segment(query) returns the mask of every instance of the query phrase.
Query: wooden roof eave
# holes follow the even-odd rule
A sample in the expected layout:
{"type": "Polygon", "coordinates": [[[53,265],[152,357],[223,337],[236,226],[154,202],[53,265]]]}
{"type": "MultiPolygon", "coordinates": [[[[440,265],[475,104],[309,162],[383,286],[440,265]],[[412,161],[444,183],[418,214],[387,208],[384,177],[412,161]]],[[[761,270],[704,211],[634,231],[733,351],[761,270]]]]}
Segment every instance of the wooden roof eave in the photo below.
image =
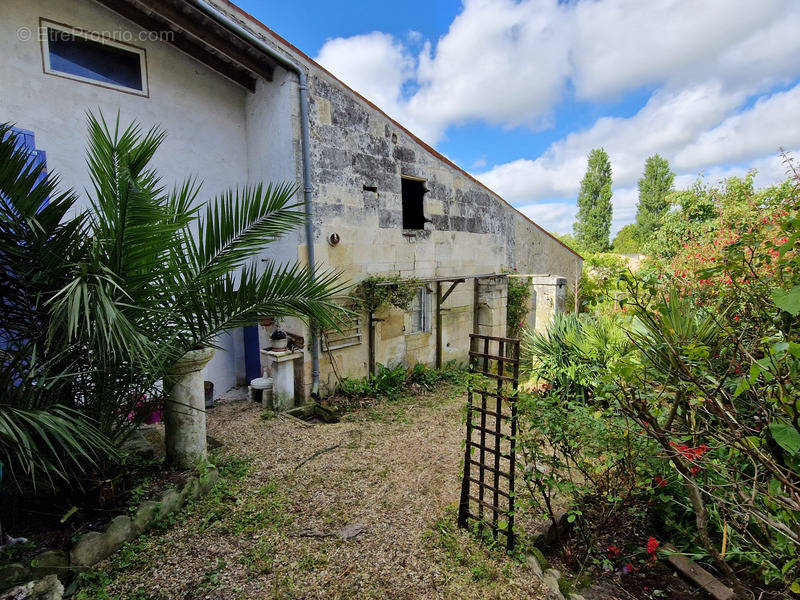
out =
{"type": "Polygon", "coordinates": [[[217,24],[183,0],[95,0],[99,3],[148,31],[169,34],[161,39],[204,64],[249,91],[254,92],[257,79],[272,80],[276,63],[263,54],[255,51],[248,44],[217,24]]]}

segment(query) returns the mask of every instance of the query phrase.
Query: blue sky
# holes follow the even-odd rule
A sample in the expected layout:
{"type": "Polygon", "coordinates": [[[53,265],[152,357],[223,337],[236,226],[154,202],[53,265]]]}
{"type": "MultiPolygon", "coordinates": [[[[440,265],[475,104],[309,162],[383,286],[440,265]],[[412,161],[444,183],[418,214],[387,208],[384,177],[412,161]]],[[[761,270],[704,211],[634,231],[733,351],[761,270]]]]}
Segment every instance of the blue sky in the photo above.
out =
{"type": "Polygon", "coordinates": [[[275,30],[549,230],[565,233],[571,230],[578,188],[590,148],[602,146],[609,152],[614,172],[614,231],[635,218],[638,178],[648,155],[659,153],[671,162],[679,188],[688,186],[701,174],[711,183],[758,168],[757,184],[768,185],[785,177],[777,149],[800,150],[800,4],[797,0],[601,0],[412,0],[401,3],[307,1],[297,4],[240,0],[238,4],[275,30]]]}

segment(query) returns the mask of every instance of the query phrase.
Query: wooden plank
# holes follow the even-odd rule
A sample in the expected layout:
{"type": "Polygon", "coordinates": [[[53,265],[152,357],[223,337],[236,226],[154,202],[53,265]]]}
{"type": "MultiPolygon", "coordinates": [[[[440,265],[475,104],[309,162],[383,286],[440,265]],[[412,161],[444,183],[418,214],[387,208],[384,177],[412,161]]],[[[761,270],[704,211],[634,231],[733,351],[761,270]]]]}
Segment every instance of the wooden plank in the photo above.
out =
{"type": "Polygon", "coordinates": [[[375,374],[375,330],[374,323],[375,325],[374,313],[370,312],[368,315],[368,367],[370,376],[375,374]]]}
{"type": "MultiPolygon", "coordinates": [[[[485,481],[485,459],[486,455],[485,451],[486,435],[486,417],[485,412],[486,408],[486,396],[482,394],[481,397],[481,405],[484,411],[481,415],[480,444],[479,453],[480,458],[479,461],[479,478],[481,482],[485,481]]],[[[480,502],[482,504],[484,500],[484,488],[481,484],[478,489],[480,502]]],[[[479,506],[479,514],[483,519],[483,506],[479,506]]]]}
{"type": "MultiPolygon", "coordinates": [[[[474,447],[489,453],[496,457],[496,463],[500,458],[510,460],[510,453],[503,452],[501,449],[499,452],[494,448],[485,446],[481,446],[478,442],[473,442],[471,441],[467,443],[472,447],[474,447]]],[[[479,431],[479,426],[474,426],[473,429],[478,429],[479,431]]],[[[499,466],[495,468],[500,472],[499,470],[499,466]]]]}
{"type": "Polygon", "coordinates": [[[515,382],[513,377],[499,375],[486,371],[476,371],[476,373],[493,379],[502,381],[515,382]]]}
{"type": "Polygon", "coordinates": [[[498,398],[504,401],[508,402],[512,401],[515,396],[515,391],[511,391],[507,393],[502,392],[499,394],[494,392],[488,391],[482,391],[482,393],[486,393],[487,397],[498,398]]]}
{"type": "Polygon", "coordinates": [[[484,355],[483,353],[470,351],[470,356],[480,357],[484,357],[495,360],[507,362],[513,364],[518,362],[518,359],[501,356],[492,354],[484,355]]]}
{"type": "MultiPolygon", "coordinates": [[[[473,284],[473,330],[472,335],[470,338],[470,350],[477,346],[472,345],[475,339],[473,338],[479,334],[479,300],[480,294],[479,281],[476,277],[473,284]]],[[[475,363],[470,359],[470,366],[475,363]]]]}
{"type": "Polygon", "coordinates": [[[472,478],[470,477],[470,481],[478,484],[483,486],[491,491],[495,491],[506,498],[512,497],[506,492],[500,489],[496,489],[493,487],[486,484],[482,484],[478,479],[472,478]]]}
{"type": "Polygon", "coordinates": [[[442,333],[441,310],[441,305],[443,301],[441,287],[441,282],[437,280],[436,285],[435,299],[436,301],[436,344],[435,365],[438,370],[442,365],[442,333]]]}
{"type": "Polygon", "coordinates": [[[478,334],[470,334],[470,337],[473,337],[495,341],[502,341],[508,343],[518,343],[519,341],[518,339],[514,338],[501,337],[484,335],[478,334]]]}
{"type": "MultiPolygon", "coordinates": [[[[477,466],[482,467],[487,471],[494,472],[494,468],[488,465],[482,464],[474,459],[470,459],[470,463],[477,466]]],[[[510,479],[511,476],[507,473],[500,471],[499,475],[508,479],[510,479]]]]}
{"type": "Polygon", "coordinates": [[[247,44],[243,42],[236,47],[235,39],[229,39],[227,35],[221,34],[217,26],[201,12],[186,3],[182,3],[182,10],[165,0],[135,0],[139,3],[175,25],[208,46],[230,58],[237,63],[268,81],[272,81],[274,72],[274,66],[271,61],[260,60],[249,53],[247,44]]]}
{"type": "Polygon", "coordinates": [[[441,299],[442,304],[447,299],[457,285],[465,281],[464,279],[460,279],[453,282],[448,289],[444,294],[441,299]]]}
{"type": "MultiPolygon", "coordinates": [[[[464,464],[464,472],[462,481],[462,485],[458,519],[459,527],[467,528],[467,521],[470,516],[469,509],[469,483],[472,478],[470,472],[470,446],[465,443],[464,464]]],[[[468,393],[466,436],[466,440],[471,440],[472,436],[472,421],[473,395],[470,389],[468,393]]]]}
{"type": "Polygon", "coordinates": [[[507,542],[507,549],[512,551],[515,541],[514,527],[515,515],[515,498],[513,494],[515,486],[516,459],[515,461],[516,447],[517,425],[517,395],[520,365],[520,343],[518,339],[513,345],[514,349],[513,352],[516,359],[513,368],[513,391],[508,400],[511,407],[511,412],[510,461],[511,467],[510,472],[509,489],[512,495],[509,499],[508,525],[507,542]]]}
{"type": "MultiPolygon", "coordinates": [[[[703,588],[717,600],[730,600],[735,597],[734,591],[725,585],[710,573],[694,562],[682,554],[674,553],[667,556],[667,561],[674,567],[695,583],[703,588]]],[[[672,552],[677,552],[676,548],[666,545],[666,549],[672,552]]]]}
{"type": "MultiPolygon", "coordinates": [[[[469,498],[470,500],[478,503],[480,507],[484,507],[494,512],[498,512],[503,514],[507,514],[507,510],[502,508],[470,495],[469,498]]],[[[492,523],[496,528],[497,522],[496,520],[492,523]]]]}
{"type": "MultiPolygon", "coordinates": [[[[488,409],[484,411],[481,407],[472,407],[472,411],[484,412],[486,415],[498,418],[498,417],[505,420],[510,420],[512,416],[504,414],[499,414],[495,412],[488,409]]],[[[487,396],[491,396],[494,397],[494,395],[487,393],[487,396]]]]}

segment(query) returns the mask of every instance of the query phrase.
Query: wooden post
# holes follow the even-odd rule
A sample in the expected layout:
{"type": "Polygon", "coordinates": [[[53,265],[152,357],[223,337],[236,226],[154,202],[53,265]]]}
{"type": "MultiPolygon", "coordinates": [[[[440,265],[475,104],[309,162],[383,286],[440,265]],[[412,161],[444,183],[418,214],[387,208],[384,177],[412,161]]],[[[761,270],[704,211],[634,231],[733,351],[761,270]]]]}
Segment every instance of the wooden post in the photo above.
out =
{"type": "Polygon", "coordinates": [[[442,299],[441,282],[437,280],[436,285],[436,350],[435,365],[438,370],[442,365],[442,333],[441,310],[442,299]]]}
{"type": "Polygon", "coordinates": [[[374,325],[375,321],[373,312],[369,312],[368,317],[368,361],[369,375],[375,375],[375,334],[374,325]]]}
{"type": "MultiPolygon", "coordinates": [[[[472,333],[476,335],[479,334],[479,278],[473,278],[473,314],[472,333]]],[[[471,336],[470,341],[470,351],[478,351],[477,347],[475,347],[474,339],[471,336]]],[[[475,360],[471,357],[470,360],[470,365],[472,366],[475,360]]]]}

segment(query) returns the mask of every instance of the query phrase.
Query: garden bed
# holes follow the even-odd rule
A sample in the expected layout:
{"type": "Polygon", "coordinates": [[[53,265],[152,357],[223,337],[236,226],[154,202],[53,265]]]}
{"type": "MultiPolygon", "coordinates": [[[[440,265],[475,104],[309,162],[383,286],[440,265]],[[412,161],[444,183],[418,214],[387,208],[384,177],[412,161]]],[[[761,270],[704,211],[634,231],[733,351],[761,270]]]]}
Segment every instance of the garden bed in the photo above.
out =
{"type": "MultiPolygon", "coordinates": [[[[689,579],[667,560],[670,553],[660,525],[662,519],[648,502],[634,499],[627,502],[609,518],[602,498],[587,498],[580,506],[581,516],[572,523],[562,520],[561,535],[543,552],[548,564],[557,568],[571,579],[573,586],[582,588],[580,593],[587,599],[604,600],[610,598],[634,598],[644,600],[655,600],[659,598],[670,598],[676,600],[713,600],[714,596],[700,585],[689,579]],[[647,542],[651,538],[659,542],[652,555],[647,553],[647,542]],[[591,539],[587,539],[582,523],[590,523],[591,539]],[[604,523],[599,530],[594,526],[599,522],[604,523]]],[[[777,600],[786,596],[775,590],[770,589],[750,574],[740,571],[737,576],[762,600],[777,600]]],[[[721,582],[722,578],[713,565],[706,560],[697,563],[721,582]]]]}
{"type": "Polygon", "coordinates": [[[25,537],[29,542],[8,547],[2,551],[3,561],[15,561],[27,559],[45,550],[68,550],[81,534],[102,529],[116,516],[132,513],[138,505],[147,500],[157,500],[163,491],[171,487],[180,489],[192,474],[187,471],[165,470],[163,466],[163,452],[158,452],[158,439],[163,428],[156,426],[147,430],[147,436],[156,440],[154,447],[156,457],[143,458],[134,452],[126,458],[122,466],[104,478],[85,482],[83,489],[61,490],[57,493],[21,494],[10,489],[5,492],[0,508],[0,518],[6,533],[14,537],[25,537]]]}
{"type": "Polygon", "coordinates": [[[612,597],[646,599],[670,598],[676,600],[712,600],[711,596],[699,586],[688,581],[666,562],[663,549],[658,549],[650,556],[647,552],[647,539],[663,540],[656,517],[645,504],[630,501],[609,518],[602,499],[589,498],[581,506],[581,518],[563,527],[563,534],[545,553],[547,560],[563,572],[570,573],[578,586],[587,588],[580,593],[586,598],[600,600],[612,597]],[[584,522],[595,524],[602,521],[603,527],[598,531],[591,526],[588,540],[582,526],[584,522]]]}

